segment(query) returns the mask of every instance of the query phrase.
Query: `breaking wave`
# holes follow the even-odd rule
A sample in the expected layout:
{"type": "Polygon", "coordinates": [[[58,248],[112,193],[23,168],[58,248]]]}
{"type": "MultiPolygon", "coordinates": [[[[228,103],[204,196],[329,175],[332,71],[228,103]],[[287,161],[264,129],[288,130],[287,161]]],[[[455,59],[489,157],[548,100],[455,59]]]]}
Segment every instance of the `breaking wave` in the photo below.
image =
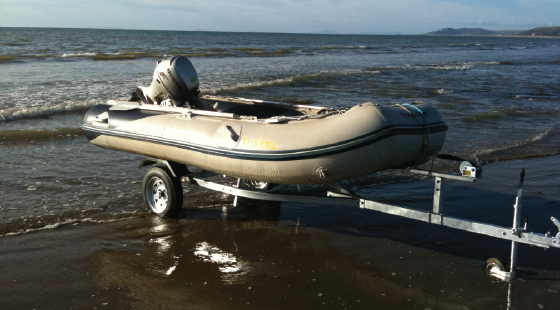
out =
{"type": "Polygon", "coordinates": [[[437,94],[441,95],[445,95],[453,93],[453,91],[449,90],[447,90],[442,88],[437,90],[437,94]]]}
{"type": "Polygon", "coordinates": [[[499,65],[503,63],[496,61],[489,61],[487,62],[465,62],[453,63],[431,64],[409,64],[396,66],[374,67],[369,67],[362,70],[367,71],[378,71],[401,70],[439,70],[460,71],[469,70],[477,66],[494,65],[499,65]]]}
{"type": "MultiPolygon", "coordinates": [[[[216,57],[220,58],[227,57],[274,57],[295,56],[300,55],[305,56],[312,55],[316,53],[338,53],[342,52],[355,53],[369,53],[368,50],[380,50],[378,48],[362,45],[354,46],[322,46],[310,47],[303,49],[297,46],[287,47],[260,47],[256,46],[225,48],[219,47],[194,48],[176,47],[172,47],[164,49],[159,48],[129,51],[115,50],[117,51],[93,51],[81,50],[61,52],[50,50],[46,50],[41,53],[13,53],[0,55],[0,63],[7,62],[20,62],[28,60],[35,60],[46,59],[70,61],[70,60],[91,59],[97,61],[126,60],[131,60],[143,58],[160,58],[170,55],[182,55],[188,57],[216,57]]],[[[380,53],[390,52],[394,53],[396,51],[390,50],[381,50],[380,53]]]]}
{"type": "Polygon", "coordinates": [[[484,149],[478,151],[476,156],[481,159],[489,162],[503,160],[521,159],[537,157],[550,156],[560,154],[560,123],[556,123],[546,129],[519,141],[501,146],[484,149]]]}
{"type": "MultiPolygon", "coordinates": [[[[123,196],[118,196],[118,198],[104,197],[92,203],[85,200],[78,204],[67,208],[60,208],[60,206],[52,210],[47,210],[42,206],[29,207],[33,210],[33,214],[23,213],[23,216],[11,216],[12,209],[15,213],[19,213],[22,209],[15,206],[7,205],[0,207],[5,219],[0,220],[0,237],[19,235],[38,231],[54,229],[62,226],[83,223],[102,223],[113,222],[141,217],[148,213],[141,208],[138,208],[138,198],[136,193],[131,193],[123,196]],[[101,204],[96,204],[97,201],[104,200],[111,199],[101,204]]],[[[27,190],[40,190],[30,186],[27,190]]]]}
{"type": "Polygon", "coordinates": [[[94,105],[100,103],[96,100],[87,100],[89,101],[78,102],[59,105],[51,106],[41,106],[22,108],[11,108],[0,110],[0,122],[34,118],[48,116],[70,112],[85,111],[94,105]]]}
{"type": "Polygon", "coordinates": [[[324,71],[316,73],[297,75],[286,77],[265,81],[246,83],[241,83],[230,86],[221,86],[202,90],[201,95],[211,94],[214,95],[221,92],[241,90],[253,90],[275,86],[290,86],[310,84],[314,83],[317,79],[356,74],[374,74],[379,72],[375,71],[368,71],[360,69],[348,69],[350,70],[334,71],[324,71]]]}
{"type": "Polygon", "coordinates": [[[70,57],[90,57],[98,55],[96,54],[98,53],[86,52],[84,53],[64,53],[63,55],[59,56],[63,58],[70,57]]]}
{"type": "Polygon", "coordinates": [[[12,54],[0,55],[0,63],[19,62],[30,60],[34,60],[49,59],[71,61],[69,60],[91,59],[95,61],[105,61],[132,60],[144,58],[161,58],[170,55],[182,55],[188,57],[216,57],[220,58],[227,57],[280,57],[300,54],[307,55],[314,50],[306,51],[296,48],[271,49],[256,47],[239,47],[227,50],[220,48],[194,49],[168,49],[164,51],[155,50],[151,50],[132,52],[68,52],[60,54],[12,54]]]}
{"type": "Polygon", "coordinates": [[[124,213],[117,216],[113,215],[102,218],[67,218],[43,216],[42,215],[41,220],[36,219],[32,219],[27,223],[20,220],[14,221],[10,223],[5,223],[0,226],[0,237],[16,236],[39,231],[55,229],[62,226],[71,225],[77,225],[81,223],[105,223],[121,221],[140,217],[141,215],[133,213],[124,213]]]}

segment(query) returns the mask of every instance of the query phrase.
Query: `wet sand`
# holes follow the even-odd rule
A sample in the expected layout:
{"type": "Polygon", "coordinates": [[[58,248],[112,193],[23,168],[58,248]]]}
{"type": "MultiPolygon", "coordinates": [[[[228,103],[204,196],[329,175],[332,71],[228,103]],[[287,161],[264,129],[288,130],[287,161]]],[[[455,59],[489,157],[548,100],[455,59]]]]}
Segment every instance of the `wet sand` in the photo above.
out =
{"type": "MultiPolygon", "coordinates": [[[[510,242],[350,207],[288,204],[243,200],[241,206],[224,211],[209,204],[186,202],[180,219],[165,220],[149,215],[134,219],[105,223],[81,223],[20,235],[0,238],[0,309],[414,309],[550,309],[557,309],[560,304],[560,251],[520,245],[518,279],[509,284],[488,277],[483,271],[485,262],[490,257],[500,257],[505,264],[509,263],[510,242]]],[[[558,231],[549,219],[553,215],[560,218],[560,156],[496,163],[485,167],[484,178],[473,184],[445,181],[443,192],[444,212],[451,215],[507,226],[511,225],[518,176],[521,168],[527,169],[523,200],[524,212],[531,214],[528,230],[543,233],[549,230],[554,234],[558,231]]],[[[358,192],[381,201],[427,210],[431,208],[432,180],[357,187],[358,192]]]]}

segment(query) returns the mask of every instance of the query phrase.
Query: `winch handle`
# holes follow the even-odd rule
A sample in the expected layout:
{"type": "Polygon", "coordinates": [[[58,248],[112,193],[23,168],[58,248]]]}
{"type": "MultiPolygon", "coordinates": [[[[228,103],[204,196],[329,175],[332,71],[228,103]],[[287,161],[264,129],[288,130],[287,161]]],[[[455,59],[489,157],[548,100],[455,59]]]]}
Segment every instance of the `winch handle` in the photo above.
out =
{"type": "Polygon", "coordinates": [[[553,216],[552,215],[551,220],[557,227],[560,232],[560,221],[558,220],[553,216]]]}

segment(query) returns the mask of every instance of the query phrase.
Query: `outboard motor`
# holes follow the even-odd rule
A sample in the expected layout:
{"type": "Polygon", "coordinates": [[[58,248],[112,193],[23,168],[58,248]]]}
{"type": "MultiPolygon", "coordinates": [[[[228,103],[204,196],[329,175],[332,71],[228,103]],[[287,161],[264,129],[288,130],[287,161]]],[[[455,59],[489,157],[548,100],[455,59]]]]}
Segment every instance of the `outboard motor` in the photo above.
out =
{"type": "Polygon", "coordinates": [[[162,60],[158,61],[153,75],[153,79],[150,87],[139,87],[136,91],[137,98],[146,103],[160,105],[168,105],[177,106],[188,105],[195,107],[206,109],[203,105],[199,104],[197,96],[198,92],[199,82],[197,73],[192,64],[187,57],[181,56],[173,56],[167,57],[162,60]]]}

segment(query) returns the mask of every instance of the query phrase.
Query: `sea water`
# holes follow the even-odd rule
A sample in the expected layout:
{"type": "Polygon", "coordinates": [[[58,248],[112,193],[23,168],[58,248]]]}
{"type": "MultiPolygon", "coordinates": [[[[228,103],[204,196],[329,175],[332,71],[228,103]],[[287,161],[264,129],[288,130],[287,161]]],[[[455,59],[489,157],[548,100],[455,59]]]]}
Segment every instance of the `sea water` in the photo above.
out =
{"type": "MultiPolygon", "coordinates": [[[[386,104],[420,101],[433,105],[441,112],[449,128],[443,153],[488,163],[507,160],[550,156],[560,154],[560,39],[553,38],[339,35],[118,30],[29,28],[0,28],[0,217],[0,235],[10,235],[82,221],[112,221],[145,215],[139,192],[144,171],[137,168],[140,156],[106,150],[89,144],[79,128],[87,108],[113,99],[128,100],[136,86],[149,86],[157,60],[169,55],[188,56],[198,72],[202,94],[249,98],[341,108],[367,102],[386,104]]],[[[218,194],[186,187],[186,196],[197,206],[218,207],[231,204],[231,199],[218,194]]],[[[401,178],[397,175],[382,179],[401,178]]]]}

